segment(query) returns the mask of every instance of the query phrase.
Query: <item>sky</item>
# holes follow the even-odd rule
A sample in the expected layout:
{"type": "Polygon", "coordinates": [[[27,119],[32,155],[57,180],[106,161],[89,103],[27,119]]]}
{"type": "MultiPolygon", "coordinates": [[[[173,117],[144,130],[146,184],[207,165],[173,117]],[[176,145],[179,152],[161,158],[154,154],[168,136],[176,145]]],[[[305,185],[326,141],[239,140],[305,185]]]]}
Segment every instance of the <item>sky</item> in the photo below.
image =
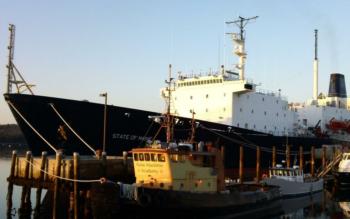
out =
{"type": "MultiPolygon", "coordinates": [[[[0,51],[1,93],[6,92],[8,29],[9,22],[16,25],[15,55],[14,62],[28,83],[35,84],[34,94],[103,103],[100,93],[108,91],[108,104],[160,112],[164,111],[164,102],[159,96],[168,72],[168,65],[172,63],[174,75],[179,71],[190,74],[215,70],[223,63],[227,69],[237,63],[237,58],[232,55],[232,44],[225,32],[235,32],[239,30],[235,27],[225,25],[225,21],[235,20],[240,16],[246,17],[259,16],[257,20],[246,25],[246,48],[248,55],[246,63],[246,77],[254,80],[263,89],[274,91],[281,89],[282,95],[286,96],[290,102],[303,102],[312,97],[312,73],[314,49],[314,29],[319,29],[319,92],[328,93],[329,75],[333,72],[344,73],[349,92],[350,66],[348,59],[350,52],[350,25],[350,1],[344,0],[246,0],[242,1],[230,0],[146,0],[111,1],[103,0],[64,0],[56,1],[40,0],[34,1],[0,0],[0,51]]],[[[3,98],[0,98],[0,124],[16,123],[3,98]]]]}

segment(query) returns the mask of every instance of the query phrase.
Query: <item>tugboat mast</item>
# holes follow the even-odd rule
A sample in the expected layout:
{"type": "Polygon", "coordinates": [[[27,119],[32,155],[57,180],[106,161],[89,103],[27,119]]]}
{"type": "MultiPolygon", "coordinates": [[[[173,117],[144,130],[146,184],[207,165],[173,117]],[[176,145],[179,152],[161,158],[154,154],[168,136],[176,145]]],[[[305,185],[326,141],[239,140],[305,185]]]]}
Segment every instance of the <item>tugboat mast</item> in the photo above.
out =
{"type": "Polygon", "coordinates": [[[258,16],[247,18],[246,18],[239,16],[238,20],[226,22],[226,24],[235,24],[239,27],[240,31],[240,33],[239,34],[235,33],[227,33],[232,36],[232,40],[238,45],[235,49],[234,52],[239,58],[239,62],[236,66],[236,67],[239,71],[239,80],[244,80],[245,66],[245,60],[247,55],[245,51],[245,27],[249,22],[258,18],[258,16]]]}
{"type": "Polygon", "coordinates": [[[168,95],[167,102],[167,107],[166,118],[166,122],[165,127],[166,125],[166,140],[168,144],[172,141],[173,135],[173,128],[171,112],[171,93],[172,89],[171,87],[173,79],[175,79],[171,77],[172,64],[169,64],[169,73],[168,80],[167,80],[164,82],[168,85],[167,88],[168,95]]]}

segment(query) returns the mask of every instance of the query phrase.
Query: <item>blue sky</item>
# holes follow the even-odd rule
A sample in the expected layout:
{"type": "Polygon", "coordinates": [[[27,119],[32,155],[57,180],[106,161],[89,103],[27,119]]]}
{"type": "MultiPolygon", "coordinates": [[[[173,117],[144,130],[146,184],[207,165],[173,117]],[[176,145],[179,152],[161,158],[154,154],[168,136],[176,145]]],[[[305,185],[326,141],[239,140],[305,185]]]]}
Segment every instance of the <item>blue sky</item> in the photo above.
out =
{"type": "MultiPolygon", "coordinates": [[[[248,53],[246,76],[261,84],[261,88],[276,91],[281,88],[283,94],[291,101],[304,101],[312,97],[313,32],[315,28],[319,29],[319,45],[320,73],[319,90],[327,94],[329,77],[330,72],[339,72],[345,74],[347,85],[349,81],[350,62],[348,60],[350,48],[349,41],[350,1],[275,0],[237,1],[208,0],[194,1],[185,0],[173,1],[132,1],[86,1],[48,1],[40,0],[36,1],[2,0],[0,4],[0,67],[2,86],[1,92],[5,93],[8,34],[8,23],[16,24],[15,64],[30,83],[36,84],[34,91],[37,95],[53,96],[78,100],[87,99],[94,102],[104,102],[98,94],[107,90],[110,104],[156,111],[164,110],[164,104],[159,95],[168,71],[167,67],[170,62],[174,67],[174,72],[203,72],[218,68],[221,63],[230,68],[237,60],[231,54],[232,44],[224,32],[233,32],[231,27],[226,26],[223,22],[235,19],[240,15],[244,17],[259,16],[257,20],[247,26],[247,39],[246,48],[248,53]]],[[[0,124],[13,123],[14,119],[2,97],[0,103],[0,124]]]]}

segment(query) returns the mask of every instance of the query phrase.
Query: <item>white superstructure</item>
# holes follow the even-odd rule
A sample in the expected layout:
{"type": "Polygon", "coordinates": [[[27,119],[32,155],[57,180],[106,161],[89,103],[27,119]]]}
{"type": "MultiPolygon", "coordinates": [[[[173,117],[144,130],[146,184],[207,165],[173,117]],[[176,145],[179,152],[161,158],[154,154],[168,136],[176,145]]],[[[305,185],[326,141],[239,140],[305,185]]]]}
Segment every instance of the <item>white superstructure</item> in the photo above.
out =
{"type": "MultiPolygon", "coordinates": [[[[238,62],[235,66],[239,73],[229,70],[225,70],[223,65],[219,72],[211,72],[205,75],[188,75],[180,74],[174,85],[171,98],[171,113],[174,115],[191,118],[194,112],[196,119],[209,121],[261,132],[278,136],[302,136],[315,134],[316,127],[324,133],[340,135],[342,130],[333,130],[330,121],[340,120],[341,121],[350,121],[349,103],[346,93],[344,76],[340,74],[332,74],[329,93],[327,97],[321,94],[318,95],[318,69],[317,46],[317,30],[315,30],[315,46],[313,98],[306,103],[300,104],[289,104],[286,98],[281,96],[280,92],[271,92],[258,90],[256,85],[252,81],[245,78],[244,67],[247,55],[244,49],[245,47],[244,32],[243,28],[249,19],[240,18],[240,19],[231,23],[239,24],[241,30],[241,34],[230,33],[233,41],[236,46],[233,53],[238,56],[238,62]]],[[[167,89],[162,89],[162,97],[167,98],[168,94],[167,89]]],[[[345,133],[346,135],[350,133],[350,122],[349,123],[349,133],[345,133]]]]}

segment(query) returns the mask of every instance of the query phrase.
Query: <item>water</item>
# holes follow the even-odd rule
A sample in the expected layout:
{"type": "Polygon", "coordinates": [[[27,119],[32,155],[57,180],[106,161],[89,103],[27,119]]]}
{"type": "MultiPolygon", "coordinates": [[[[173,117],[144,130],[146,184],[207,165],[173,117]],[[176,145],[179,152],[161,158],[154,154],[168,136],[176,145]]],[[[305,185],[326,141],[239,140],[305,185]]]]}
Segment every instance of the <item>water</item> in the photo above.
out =
{"type": "MultiPolygon", "coordinates": [[[[350,190],[336,190],[331,188],[330,190],[326,190],[322,192],[308,196],[290,199],[286,199],[281,201],[282,214],[271,217],[276,219],[281,218],[315,218],[319,219],[328,218],[350,218],[350,190]]],[[[1,158],[0,159],[0,218],[6,218],[7,206],[6,204],[7,184],[6,178],[8,177],[11,163],[11,159],[1,158]]],[[[21,188],[15,186],[13,196],[13,206],[15,210],[11,211],[15,215],[11,218],[15,219],[19,217],[17,211],[18,210],[20,203],[21,188]]],[[[32,204],[34,206],[35,190],[32,190],[32,204]]],[[[229,216],[219,217],[222,218],[230,218],[229,216]]],[[[139,214],[137,218],[141,218],[139,214]]],[[[192,218],[196,218],[194,214],[192,218]]]]}

